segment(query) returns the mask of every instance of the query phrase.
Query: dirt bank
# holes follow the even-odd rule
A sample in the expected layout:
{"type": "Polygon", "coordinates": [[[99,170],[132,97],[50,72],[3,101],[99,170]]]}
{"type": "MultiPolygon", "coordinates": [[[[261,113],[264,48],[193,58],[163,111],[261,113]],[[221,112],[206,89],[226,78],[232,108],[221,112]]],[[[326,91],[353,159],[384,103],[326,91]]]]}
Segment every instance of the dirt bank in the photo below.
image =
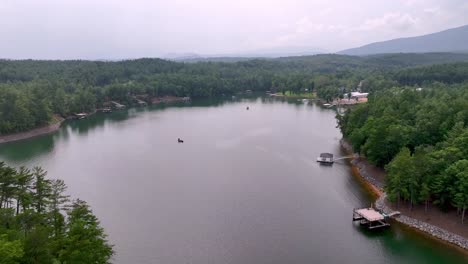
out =
{"type": "Polygon", "coordinates": [[[43,135],[52,133],[58,130],[65,119],[64,119],[60,117],[54,117],[54,123],[52,124],[37,128],[28,131],[11,134],[5,135],[0,135],[0,144],[16,141],[27,139],[43,135]]]}
{"type": "MultiPolygon", "coordinates": [[[[353,173],[366,183],[369,190],[378,197],[376,203],[379,208],[386,212],[397,210],[401,212],[401,216],[395,217],[395,221],[411,227],[444,241],[458,246],[468,251],[468,224],[462,224],[460,218],[455,211],[447,212],[443,212],[430,204],[426,213],[424,205],[415,206],[411,209],[405,205],[398,207],[386,200],[386,196],[383,189],[385,181],[386,174],[384,170],[373,165],[363,158],[358,157],[351,161],[353,173]]],[[[353,153],[352,147],[346,140],[341,140],[341,145],[349,154],[353,153]]]]}

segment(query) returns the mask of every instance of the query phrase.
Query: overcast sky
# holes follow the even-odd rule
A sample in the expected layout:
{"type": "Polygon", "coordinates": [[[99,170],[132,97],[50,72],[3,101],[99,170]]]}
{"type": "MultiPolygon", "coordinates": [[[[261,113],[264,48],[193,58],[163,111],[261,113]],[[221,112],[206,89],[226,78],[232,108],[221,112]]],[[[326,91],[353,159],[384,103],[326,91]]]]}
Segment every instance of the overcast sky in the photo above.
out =
{"type": "Polygon", "coordinates": [[[349,0],[234,0],[230,1],[220,0],[18,0],[0,0],[0,58],[71,59],[112,59],[146,57],[159,57],[171,53],[225,54],[292,49],[322,49],[333,52],[377,41],[424,34],[468,24],[468,0],[349,0]]]}

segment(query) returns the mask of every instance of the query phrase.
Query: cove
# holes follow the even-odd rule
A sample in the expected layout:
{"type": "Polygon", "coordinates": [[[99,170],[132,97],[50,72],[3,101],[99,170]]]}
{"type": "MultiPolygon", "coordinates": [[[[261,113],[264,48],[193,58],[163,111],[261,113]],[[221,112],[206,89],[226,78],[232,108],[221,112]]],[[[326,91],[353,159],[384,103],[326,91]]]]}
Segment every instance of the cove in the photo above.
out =
{"type": "Polygon", "coordinates": [[[371,204],[373,198],[352,174],[349,164],[345,161],[337,162],[332,166],[321,166],[314,160],[323,151],[345,156],[340,147],[341,134],[336,127],[335,112],[309,103],[259,97],[233,99],[193,100],[193,102],[133,109],[106,114],[101,113],[79,121],[66,121],[57,133],[27,140],[0,145],[0,159],[13,166],[43,166],[51,178],[65,179],[70,196],[88,201],[100,220],[116,250],[115,263],[315,263],[466,263],[466,256],[452,248],[394,224],[391,228],[376,232],[365,230],[352,221],[352,208],[371,204]],[[177,138],[183,139],[184,143],[178,143],[177,138]]]}

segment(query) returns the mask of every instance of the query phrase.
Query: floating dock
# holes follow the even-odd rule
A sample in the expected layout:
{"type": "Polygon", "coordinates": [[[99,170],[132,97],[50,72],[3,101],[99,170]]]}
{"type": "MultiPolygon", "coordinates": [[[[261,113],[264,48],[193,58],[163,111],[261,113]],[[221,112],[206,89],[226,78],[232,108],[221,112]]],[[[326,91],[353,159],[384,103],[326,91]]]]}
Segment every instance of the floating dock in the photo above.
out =
{"type": "Polygon", "coordinates": [[[332,164],[334,161],[333,156],[334,158],[334,155],[330,153],[321,153],[319,157],[317,158],[317,162],[323,163],[326,164],[332,164]]]}
{"type": "Polygon", "coordinates": [[[387,222],[388,215],[387,217],[384,213],[382,213],[371,207],[369,208],[357,208],[353,209],[353,221],[360,221],[360,224],[367,227],[369,229],[373,229],[387,227],[391,225],[387,222]]]}
{"type": "Polygon", "coordinates": [[[352,158],[354,156],[346,156],[342,157],[334,158],[334,155],[330,153],[321,153],[319,157],[317,158],[317,162],[319,162],[323,164],[332,164],[336,161],[346,159],[352,158]]]}

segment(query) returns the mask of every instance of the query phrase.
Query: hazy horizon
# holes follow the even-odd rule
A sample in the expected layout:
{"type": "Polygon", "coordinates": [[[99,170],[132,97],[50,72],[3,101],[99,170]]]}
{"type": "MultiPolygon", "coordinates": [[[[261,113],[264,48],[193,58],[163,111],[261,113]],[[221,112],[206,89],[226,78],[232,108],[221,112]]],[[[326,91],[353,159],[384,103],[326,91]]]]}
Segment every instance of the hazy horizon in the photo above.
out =
{"type": "Polygon", "coordinates": [[[3,38],[0,44],[0,58],[15,59],[104,59],[113,60],[146,57],[166,57],[170,54],[233,55],[246,54],[312,52],[317,51],[330,53],[371,43],[396,38],[415,36],[431,33],[468,24],[468,1],[452,0],[441,2],[433,0],[405,0],[385,1],[361,0],[343,3],[337,0],[296,0],[286,2],[271,0],[241,0],[235,1],[207,0],[151,1],[139,0],[131,1],[111,0],[93,1],[89,0],[73,1],[46,0],[41,1],[5,0],[0,3],[0,33],[3,38]]]}

